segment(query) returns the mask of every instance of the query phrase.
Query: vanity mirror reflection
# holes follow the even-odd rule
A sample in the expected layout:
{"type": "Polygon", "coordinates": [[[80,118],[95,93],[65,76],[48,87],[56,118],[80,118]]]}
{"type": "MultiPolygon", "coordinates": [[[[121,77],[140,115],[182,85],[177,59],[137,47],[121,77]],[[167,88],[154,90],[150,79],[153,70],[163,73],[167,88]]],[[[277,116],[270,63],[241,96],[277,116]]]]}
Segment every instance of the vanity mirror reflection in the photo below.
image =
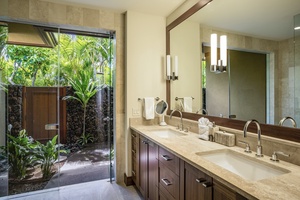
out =
{"type": "MultiPolygon", "coordinates": [[[[226,118],[222,121],[229,121],[234,124],[241,124],[245,121],[252,118],[261,119],[260,122],[277,126],[281,119],[288,116],[295,118],[300,124],[299,101],[299,96],[300,80],[295,76],[300,73],[299,65],[300,55],[297,46],[296,29],[294,32],[294,16],[300,13],[300,2],[296,0],[291,0],[288,4],[285,2],[277,2],[275,3],[271,0],[267,0],[258,4],[230,0],[220,1],[215,0],[210,3],[197,12],[191,8],[167,26],[167,54],[178,56],[179,68],[179,80],[175,81],[167,81],[167,92],[170,109],[178,109],[178,104],[175,100],[176,97],[194,96],[192,112],[185,112],[185,116],[193,116],[197,119],[196,111],[206,108],[211,117],[218,119],[220,115],[226,118]],[[228,54],[230,57],[231,51],[265,54],[266,65],[265,68],[265,97],[262,97],[265,107],[263,111],[265,115],[254,113],[250,116],[242,116],[230,110],[233,106],[230,96],[234,91],[238,95],[239,91],[233,87],[237,86],[231,78],[230,65],[227,74],[219,76],[214,74],[206,70],[206,77],[202,68],[205,64],[209,67],[208,58],[204,55],[210,51],[205,51],[204,46],[209,48],[210,44],[210,33],[224,34],[227,35],[228,54]],[[208,90],[204,96],[204,90],[202,86],[209,83],[208,76],[214,76],[221,80],[225,76],[228,81],[228,88],[214,92],[214,99],[222,99],[219,104],[213,104],[213,106],[227,107],[227,112],[221,111],[211,112],[208,108],[211,101],[207,99],[208,90]],[[229,116],[236,117],[236,120],[228,120],[229,116]],[[188,13],[193,16],[188,18],[184,17],[188,13]],[[255,12],[249,12],[249,10],[255,10],[255,12]],[[268,8],[272,5],[272,9],[268,8]]],[[[244,111],[244,106],[252,106],[251,102],[248,98],[248,102],[240,101],[241,107],[236,109],[244,111]]],[[[256,107],[248,107],[253,111],[261,111],[261,109],[256,107]]],[[[221,83],[212,82],[221,88],[225,85],[221,83]]],[[[246,85],[251,83],[245,81],[239,83],[246,85]]],[[[276,128],[272,126],[265,126],[271,129],[276,128]]],[[[243,66],[244,62],[239,65],[243,66]]]]}

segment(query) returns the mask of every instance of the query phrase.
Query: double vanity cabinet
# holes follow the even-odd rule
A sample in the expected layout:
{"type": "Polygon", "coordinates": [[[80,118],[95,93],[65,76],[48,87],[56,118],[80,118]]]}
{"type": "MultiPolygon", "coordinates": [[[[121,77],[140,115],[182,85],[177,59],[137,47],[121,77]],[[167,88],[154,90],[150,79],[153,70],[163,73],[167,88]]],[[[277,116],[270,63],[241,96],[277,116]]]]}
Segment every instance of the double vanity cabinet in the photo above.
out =
{"type": "Polygon", "coordinates": [[[162,146],[149,139],[132,129],[131,131],[132,153],[132,177],[133,181],[145,199],[150,200],[209,200],[213,199],[216,200],[234,200],[236,199],[241,200],[245,198],[219,182],[184,160],[185,159],[180,158],[162,146]]]}

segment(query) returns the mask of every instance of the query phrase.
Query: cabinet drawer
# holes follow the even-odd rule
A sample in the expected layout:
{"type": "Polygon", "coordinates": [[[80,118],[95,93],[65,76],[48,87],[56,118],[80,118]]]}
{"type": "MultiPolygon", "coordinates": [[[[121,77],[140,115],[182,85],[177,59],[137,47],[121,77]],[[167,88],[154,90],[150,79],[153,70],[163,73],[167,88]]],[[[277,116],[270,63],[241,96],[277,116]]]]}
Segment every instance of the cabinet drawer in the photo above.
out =
{"type": "Polygon", "coordinates": [[[160,189],[164,188],[170,195],[174,197],[174,199],[179,199],[179,176],[178,176],[166,166],[162,163],[159,163],[159,181],[160,189]]]}
{"type": "Polygon", "coordinates": [[[175,198],[169,194],[167,190],[163,187],[160,187],[159,194],[159,200],[175,200],[175,198]]]}
{"type": "Polygon", "coordinates": [[[159,161],[169,168],[172,171],[176,174],[179,175],[179,158],[175,156],[175,155],[164,149],[160,147],[159,149],[159,153],[158,157],[159,161]]]}

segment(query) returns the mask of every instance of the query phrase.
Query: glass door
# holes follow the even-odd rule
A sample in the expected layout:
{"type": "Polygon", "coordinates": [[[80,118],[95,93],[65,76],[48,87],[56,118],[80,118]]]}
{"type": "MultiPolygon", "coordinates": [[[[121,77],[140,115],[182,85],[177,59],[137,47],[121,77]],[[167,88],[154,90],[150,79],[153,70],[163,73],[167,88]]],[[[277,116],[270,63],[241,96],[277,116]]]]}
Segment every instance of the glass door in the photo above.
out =
{"type": "MultiPolygon", "coordinates": [[[[115,102],[114,97],[115,75],[115,42],[114,33],[107,32],[101,33],[93,33],[76,30],[69,30],[25,24],[2,22],[1,38],[3,34],[5,38],[0,40],[1,53],[0,68],[0,121],[1,125],[0,140],[0,196],[16,195],[18,197],[33,191],[50,191],[61,186],[79,184],[86,182],[107,179],[111,182],[114,178],[114,152],[115,102]]],[[[58,192],[51,194],[54,198],[58,197],[58,192]]]]}
{"type": "Polygon", "coordinates": [[[7,86],[4,82],[5,75],[4,73],[6,61],[5,63],[5,50],[7,38],[8,30],[7,26],[5,24],[1,24],[0,27],[0,198],[4,196],[7,196],[8,192],[8,161],[6,152],[5,148],[6,144],[6,115],[7,109],[6,104],[7,86]]]}
{"type": "MultiPolygon", "coordinates": [[[[52,33],[47,31],[45,27],[28,24],[5,22],[0,22],[7,30],[5,44],[1,54],[1,71],[2,75],[1,80],[2,94],[0,102],[1,104],[1,112],[5,111],[5,120],[2,120],[5,125],[1,127],[1,147],[7,158],[8,175],[7,176],[7,193],[2,195],[13,195],[17,197],[21,196],[28,192],[44,190],[51,181],[53,176],[58,176],[60,164],[59,154],[60,132],[59,126],[60,124],[60,101],[59,64],[58,60],[59,56],[59,48],[57,36],[52,33]],[[5,91],[5,102],[3,99],[3,91],[5,91]]],[[[55,187],[60,186],[56,182],[55,187]]],[[[59,34],[59,29],[55,29],[59,34]]],[[[3,182],[0,187],[5,185],[3,182]]]]}
{"type": "Polygon", "coordinates": [[[115,43],[115,35],[114,33],[110,33],[109,42],[110,46],[109,50],[109,72],[110,76],[109,85],[110,87],[107,98],[110,106],[109,105],[108,113],[109,119],[110,119],[107,127],[108,137],[108,141],[110,152],[110,157],[109,155],[110,161],[110,169],[109,167],[110,175],[110,182],[114,181],[115,175],[115,162],[114,151],[115,153],[114,144],[115,140],[114,139],[115,131],[114,126],[115,128],[115,103],[114,99],[115,93],[115,62],[115,43]]]}

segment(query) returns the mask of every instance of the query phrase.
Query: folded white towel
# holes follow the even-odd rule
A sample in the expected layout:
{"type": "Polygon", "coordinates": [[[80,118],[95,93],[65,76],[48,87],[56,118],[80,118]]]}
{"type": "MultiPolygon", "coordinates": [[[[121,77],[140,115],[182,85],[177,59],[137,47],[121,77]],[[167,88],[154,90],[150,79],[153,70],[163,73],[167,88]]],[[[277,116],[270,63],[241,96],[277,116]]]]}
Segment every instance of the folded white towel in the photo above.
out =
{"type": "Polygon", "coordinates": [[[208,132],[207,132],[203,134],[199,134],[199,137],[200,139],[208,141],[209,140],[209,136],[208,132]]]}
{"type": "Polygon", "coordinates": [[[183,97],[184,111],[187,112],[192,112],[192,97],[183,97]]]}
{"type": "Polygon", "coordinates": [[[211,125],[213,124],[208,120],[210,119],[202,117],[198,120],[198,124],[201,125],[208,125],[206,126],[211,125]]]}
{"type": "Polygon", "coordinates": [[[202,117],[198,120],[198,128],[199,138],[207,141],[209,140],[210,131],[210,127],[211,128],[213,127],[213,123],[210,122],[209,119],[202,117]]]}
{"type": "Polygon", "coordinates": [[[154,97],[145,97],[144,99],[144,103],[143,107],[144,105],[143,114],[143,118],[144,116],[146,120],[154,119],[155,114],[154,113],[154,97]]]}

